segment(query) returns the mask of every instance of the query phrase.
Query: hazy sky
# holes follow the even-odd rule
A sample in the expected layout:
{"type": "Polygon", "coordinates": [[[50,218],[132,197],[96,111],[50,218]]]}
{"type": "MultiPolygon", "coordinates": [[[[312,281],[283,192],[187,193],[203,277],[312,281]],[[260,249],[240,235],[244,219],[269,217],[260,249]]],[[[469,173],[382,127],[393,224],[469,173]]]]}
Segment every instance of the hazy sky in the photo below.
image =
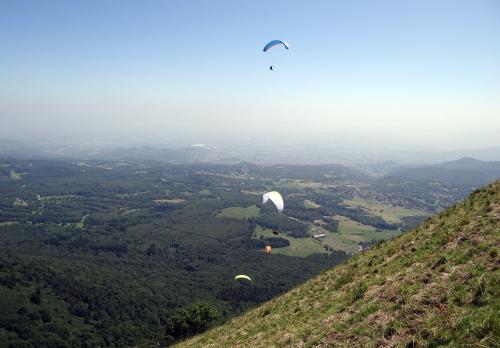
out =
{"type": "Polygon", "coordinates": [[[413,144],[451,148],[500,145],[500,0],[340,1],[166,1],[48,1],[0,0],[0,137],[140,137],[172,139],[183,136],[194,140],[266,137],[271,135],[314,138],[320,133],[322,142],[339,135],[378,137],[380,142],[401,140],[413,144]],[[290,42],[291,50],[276,48],[264,54],[261,48],[271,39],[282,39],[290,42]]]}

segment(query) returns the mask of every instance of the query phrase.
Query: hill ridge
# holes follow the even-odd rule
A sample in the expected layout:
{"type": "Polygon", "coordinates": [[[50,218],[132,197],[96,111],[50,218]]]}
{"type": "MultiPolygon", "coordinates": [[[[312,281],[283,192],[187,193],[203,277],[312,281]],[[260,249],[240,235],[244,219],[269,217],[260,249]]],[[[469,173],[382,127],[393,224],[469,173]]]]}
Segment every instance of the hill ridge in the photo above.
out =
{"type": "Polygon", "coordinates": [[[324,272],[307,282],[268,302],[205,333],[180,343],[178,347],[262,347],[391,346],[434,346],[443,345],[478,346],[494,346],[500,342],[500,326],[497,314],[500,310],[499,288],[500,280],[498,249],[500,245],[500,181],[496,181],[485,188],[474,192],[468,199],[429,219],[414,230],[354,257],[342,264],[324,272]]]}
{"type": "Polygon", "coordinates": [[[432,164],[416,166],[403,166],[388,173],[385,177],[394,177],[408,180],[427,181],[447,183],[453,183],[458,185],[462,185],[478,187],[482,186],[490,182],[500,179],[500,161],[486,161],[480,160],[470,157],[463,157],[458,159],[437,164],[432,164]]]}

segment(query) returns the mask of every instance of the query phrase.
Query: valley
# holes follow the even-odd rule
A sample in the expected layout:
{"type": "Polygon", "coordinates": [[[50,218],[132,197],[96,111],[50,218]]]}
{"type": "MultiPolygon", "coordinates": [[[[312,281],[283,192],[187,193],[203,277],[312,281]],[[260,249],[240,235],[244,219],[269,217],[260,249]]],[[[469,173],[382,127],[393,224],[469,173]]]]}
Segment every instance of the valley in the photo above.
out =
{"type": "Polygon", "coordinates": [[[151,161],[84,161],[35,159],[29,160],[1,159],[0,165],[0,306],[3,311],[0,326],[0,342],[37,343],[39,347],[79,346],[80,342],[104,346],[125,346],[156,342],[167,344],[198,332],[199,328],[188,325],[187,331],[174,325],[196,303],[215,315],[207,318],[206,324],[214,325],[272,298],[381,241],[392,239],[417,225],[433,213],[463,198],[474,187],[443,183],[438,188],[425,181],[402,186],[399,179],[373,178],[354,169],[338,165],[310,166],[259,166],[247,163],[230,164],[173,164],[151,161]],[[262,194],[272,190],[280,191],[285,201],[285,211],[279,215],[271,204],[262,205],[262,194]],[[248,274],[256,285],[249,287],[234,281],[234,274],[248,274]],[[263,253],[266,243],[273,247],[270,256],[263,253]]]}

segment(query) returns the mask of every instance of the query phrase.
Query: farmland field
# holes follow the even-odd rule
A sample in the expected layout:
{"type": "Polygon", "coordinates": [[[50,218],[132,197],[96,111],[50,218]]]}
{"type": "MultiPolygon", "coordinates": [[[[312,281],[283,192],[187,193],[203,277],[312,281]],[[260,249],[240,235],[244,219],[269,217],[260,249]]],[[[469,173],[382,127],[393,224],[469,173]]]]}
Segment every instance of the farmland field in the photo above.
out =
{"type": "Polygon", "coordinates": [[[260,213],[260,209],[255,205],[251,205],[253,206],[245,207],[231,207],[225,208],[217,215],[218,217],[244,219],[246,219],[258,216],[260,213]]]}
{"type": "Polygon", "coordinates": [[[321,206],[317,204],[316,203],[310,200],[305,200],[304,203],[304,207],[307,208],[318,208],[321,206]]]}
{"type": "MultiPolygon", "coordinates": [[[[280,234],[279,237],[286,239],[290,242],[290,246],[281,248],[273,248],[272,251],[273,254],[280,254],[289,256],[304,257],[317,253],[328,253],[324,248],[320,242],[310,237],[306,238],[295,238],[289,237],[285,235],[280,234]]],[[[276,237],[271,229],[262,228],[261,226],[257,226],[255,232],[257,240],[262,237],[265,238],[269,238],[276,237]]]]}
{"type": "Polygon", "coordinates": [[[10,171],[10,177],[15,180],[21,180],[22,178],[22,174],[24,173],[20,173],[16,172],[14,169],[10,171]]]}
{"type": "Polygon", "coordinates": [[[185,202],[185,200],[183,199],[157,199],[153,200],[155,203],[164,204],[179,204],[185,202]]]}
{"type": "Polygon", "coordinates": [[[381,240],[386,240],[391,238],[401,233],[400,231],[396,230],[379,230],[371,226],[363,224],[342,216],[338,216],[334,217],[339,221],[339,229],[340,235],[354,242],[367,242],[381,240]]]}
{"type": "Polygon", "coordinates": [[[365,209],[371,214],[377,216],[381,216],[385,220],[389,222],[396,223],[400,223],[402,217],[415,216],[430,216],[431,214],[421,209],[410,209],[402,207],[388,205],[378,202],[368,200],[358,197],[348,200],[344,200],[344,202],[347,206],[354,207],[360,207],[365,209]]]}

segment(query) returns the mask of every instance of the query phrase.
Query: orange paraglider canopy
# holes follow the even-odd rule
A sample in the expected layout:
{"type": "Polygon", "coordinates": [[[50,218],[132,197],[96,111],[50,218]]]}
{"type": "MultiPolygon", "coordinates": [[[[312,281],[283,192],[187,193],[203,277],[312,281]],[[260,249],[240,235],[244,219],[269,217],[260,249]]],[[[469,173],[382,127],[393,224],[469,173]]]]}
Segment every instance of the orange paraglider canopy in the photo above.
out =
{"type": "Polygon", "coordinates": [[[265,250],[266,254],[270,254],[272,249],[271,247],[272,246],[268,244],[265,246],[265,250]]]}

